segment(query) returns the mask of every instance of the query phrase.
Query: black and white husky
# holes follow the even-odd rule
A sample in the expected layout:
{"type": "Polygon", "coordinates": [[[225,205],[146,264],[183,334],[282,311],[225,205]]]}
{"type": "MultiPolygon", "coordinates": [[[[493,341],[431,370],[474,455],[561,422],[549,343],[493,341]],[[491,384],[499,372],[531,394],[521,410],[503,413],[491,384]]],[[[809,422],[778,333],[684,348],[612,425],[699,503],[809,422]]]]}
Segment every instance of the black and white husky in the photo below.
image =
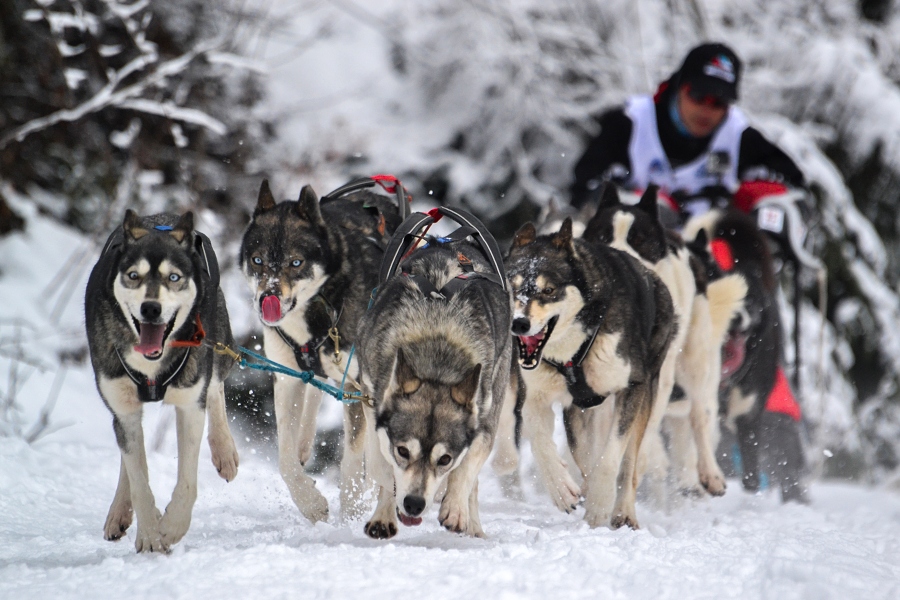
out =
{"type": "Polygon", "coordinates": [[[232,337],[224,296],[218,286],[218,266],[208,238],[195,230],[190,211],[183,216],[159,215],[142,218],[127,210],[123,226],[112,234],[90,275],[85,298],[86,330],[98,391],[113,415],[113,426],[122,458],[118,485],[103,532],[109,541],[121,538],[132,522],[133,513],[137,518],[136,550],[140,551],[165,551],[184,536],[189,527],[197,490],[198,456],[206,413],[209,419],[209,440],[213,462],[222,477],[229,481],[237,475],[238,457],[226,418],[223,382],[233,363],[232,359],[213,352],[211,345],[200,344],[205,337],[231,345],[232,337]],[[176,406],[178,477],[172,498],[163,515],[158,511],[149,483],[141,419],[143,403],[161,401],[176,406]]]}
{"type": "MultiPolygon", "coordinates": [[[[364,190],[320,201],[310,186],[303,187],[298,200],[276,203],[267,182],[263,181],[251,222],[243,235],[239,263],[253,295],[253,304],[263,325],[265,356],[294,370],[315,372],[317,376],[341,382],[346,373],[351,392],[359,389],[357,359],[349,353],[356,339],[358,323],[367,308],[372,291],[376,288],[384,247],[401,219],[399,208],[387,197],[364,190]]],[[[311,456],[322,393],[298,379],[279,375],[273,381],[280,471],[293,499],[303,515],[314,522],[328,518],[328,503],[304,469],[305,464],[311,456]]],[[[344,406],[344,449],[341,464],[341,513],[348,518],[359,516],[364,508],[362,496],[366,490],[364,459],[364,414],[358,402],[344,406]]]]}
{"type": "Polygon", "coordinates": [[[714,454],[718,436],[718,392],[721,368],[721,348],[731,319],[741,307],[747,290],[746,281],[739,275],[729,275],[710,283],[689,250],[677,235],[665,230],[658,216],[657,189],[651,185],[636,204],[623,204],[614,184],[606,184],[596,213],[588,223],[583,236],[588,241],[606,244],[632,254],[638,258],[664,282],[673,299],[674,313],[680,325],[661,370],[661,381],[642,454],[659,486],[666,476],[667,456],[671,458],[676,488],[684,494],[703,495],[705,491],[714,496],[725,494],[726,482],[714,454]],[[671,441],[668,456],[663,447],[660,426],[666,416],[671,441]],[[671,403],[673,389],[678,391],[671,403]]]}
{"type": "Polygon", "coordinates": [[[661,367],[678,328],[674,315],[671,296],[662,281],[630,254],[610,247],[573,238],[571,220],[566,218],[557,233],[539,236],[530,222],[517,231],[505,264],[513,291],[515,312],[512,327],[526,389],[522,412],[523,432],[530,441],[538,470],[557,507],[566,511],[573,510],[583,492],[586,520],[590,526],[638,527],[634,501],[638,482],[637,459],[659,384],[661,367]],[[562,403],[571,453],[584,477],[584,488],[579,488],[558,454],[553,439],[554,416],[552,404],[562,403]]]}

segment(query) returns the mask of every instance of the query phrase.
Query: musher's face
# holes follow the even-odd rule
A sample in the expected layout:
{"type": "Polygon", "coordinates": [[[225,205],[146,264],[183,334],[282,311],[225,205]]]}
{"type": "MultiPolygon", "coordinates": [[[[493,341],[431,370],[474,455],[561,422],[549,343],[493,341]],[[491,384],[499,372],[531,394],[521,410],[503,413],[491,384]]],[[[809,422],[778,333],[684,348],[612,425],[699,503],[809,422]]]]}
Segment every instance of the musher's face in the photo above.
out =
{"type": "Polygon", "coordinates": [[[707,137],[721,124],[725,117],[728,109],[728,102],[713,96],[706,96],[698,98],[692,94],[688,85],[684,85],[678,91],[678,108],[681,118],[689,133],[693,136],[699,138],[707,137]]]}

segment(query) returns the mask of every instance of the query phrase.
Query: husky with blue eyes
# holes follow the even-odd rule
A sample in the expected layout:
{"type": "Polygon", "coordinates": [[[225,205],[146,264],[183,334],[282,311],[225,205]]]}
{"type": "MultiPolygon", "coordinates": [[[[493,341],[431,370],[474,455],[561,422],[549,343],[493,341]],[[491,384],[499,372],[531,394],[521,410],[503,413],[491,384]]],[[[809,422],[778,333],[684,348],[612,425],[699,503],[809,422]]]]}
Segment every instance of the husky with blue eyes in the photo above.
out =
{"type": "MultiPolygon", "coordinates": [[[[360,188],[365,182],[341,187],[349,193],[333,192],[320,200],[310,186],[304,186],[297,201],[276,202],[267,181],[262,182],[252,219],[242,238],[239,265],[251,290],[253,305],[262,323],[265,353],[269,359],[298,371],[313,371],[317,376],[345,382],[349,391],[359,390],[358,363],[350,351],[356,339],[357,324],[365,312],[377,281],[385,245],[401,220],[400,207],[389,198],[360,188]]],[[[311,457],[321,393],[298,379],[278,375],[273,382],[280,472],[298,509],[312,522],[328,519],[328,503],[304,468],[311,457]]],[[[347,518],[358,517],[364,509],[362,495],[366,490],[362,435],[366,424],[360,403],[345,404],[344,421],[344,450],[341,465],[341,514],[347,518]]]]}
{"type": "Polygon", "coordinates": [[[136,550],[165,552],[187,533],[197,492],[198,458],[206,414],[209,421],[209,441],[214,465],[227,482],[237,475],[238,457],[226,419],[224,381],[233,364],[232,358],[215,354],[205,338],[233,345],[233,341],[215,255],[207,237],[194,229],[193,214],[140,217],[128,210],[122,226],[111,234],[90,276],[85,297],[86,330],[98,391],[113,415],[113,427],[121,454],[119,483],[103,531],[107,540],[119,540],[137,516],[136,550]],[[178,457],[178,480],[164,515],[159,513],[149,484],[141,418],[144,403],[160,401],[176,406],[178,457]]]}

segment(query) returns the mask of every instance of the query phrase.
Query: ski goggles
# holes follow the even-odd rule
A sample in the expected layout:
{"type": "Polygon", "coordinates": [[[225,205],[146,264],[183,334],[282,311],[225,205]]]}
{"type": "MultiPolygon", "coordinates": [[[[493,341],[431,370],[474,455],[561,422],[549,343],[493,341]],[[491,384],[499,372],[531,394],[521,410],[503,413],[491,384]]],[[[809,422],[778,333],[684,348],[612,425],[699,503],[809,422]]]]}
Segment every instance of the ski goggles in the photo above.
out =
{"type": "Polygon", "coordinates": [[[727,99],[714,95],[700,92],[700,91],[687,84],[686,89],[688,97],[695,103],[701,105],[719,109],[724,109],[728,107],[730,103],[727,99]]]}

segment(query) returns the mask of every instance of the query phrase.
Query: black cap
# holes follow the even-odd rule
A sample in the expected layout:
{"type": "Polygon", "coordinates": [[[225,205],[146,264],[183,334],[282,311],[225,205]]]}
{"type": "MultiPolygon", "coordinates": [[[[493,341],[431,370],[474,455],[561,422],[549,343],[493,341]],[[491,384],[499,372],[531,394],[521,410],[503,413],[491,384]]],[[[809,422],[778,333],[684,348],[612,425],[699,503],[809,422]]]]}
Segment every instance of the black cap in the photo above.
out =
{"type": "Polygon", "coordinates": [[[693,90],[704,95],[710,95],[730,101],[735,101],[738,97],[738,88],[742,67],[741,61],[732,49],[722,43],[708,43],[697,46],[689,52],[677,73],[679,85],[689,84],[693,90]]]}

